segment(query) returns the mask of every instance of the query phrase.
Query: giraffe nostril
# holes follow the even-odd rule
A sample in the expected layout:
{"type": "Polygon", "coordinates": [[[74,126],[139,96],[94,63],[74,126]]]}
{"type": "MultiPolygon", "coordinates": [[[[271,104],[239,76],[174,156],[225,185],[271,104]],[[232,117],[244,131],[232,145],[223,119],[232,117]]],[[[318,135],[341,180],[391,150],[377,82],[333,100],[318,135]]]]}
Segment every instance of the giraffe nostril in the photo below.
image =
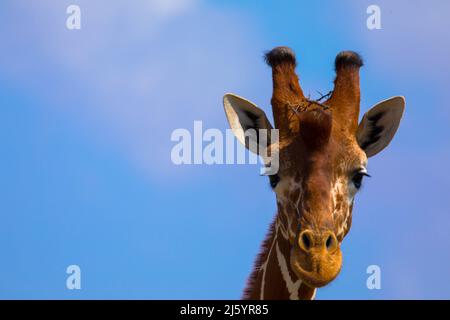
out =
{"type": "Polygon", "coordinates": [[[310,253],[311,251],[324,249],[330,254],[334,252],[339,245],[336,237],[334,233],[330,231],[324,232],[325,233],[319,232],[314,233],[314,232],[310,230],[306,230],[301,232],[298,239],[298,244],[301,249],[306,252],[310,253]]]}
{"type": "Polygon", "coordinates": [[[332,250],[336,247],[337,243],[337,239],[336,239],[335,235],[330,233],[327,238],[325,244],[328,251],[332,250]]]}
{"type": "Polygon", "coordinates": [[[332,239],[331,234],[326,241],[326,246],[328,250],[331,246],[332,244],[332,239]]]}
{"type": "Polygon", "coordinates": [[[311,243],[309,237],[305,234],[303,234],[302,237],[303,244],[305,245],[306,249],[310,249],[311,243]]]}
{"type": "Polygon", "coordinates": [[[312,236],[310,231],[304,231],[304,232],[300,234],[299,241],[299,245],[304,251],[308,251],[311,249],[312,245],[312,236]]]}

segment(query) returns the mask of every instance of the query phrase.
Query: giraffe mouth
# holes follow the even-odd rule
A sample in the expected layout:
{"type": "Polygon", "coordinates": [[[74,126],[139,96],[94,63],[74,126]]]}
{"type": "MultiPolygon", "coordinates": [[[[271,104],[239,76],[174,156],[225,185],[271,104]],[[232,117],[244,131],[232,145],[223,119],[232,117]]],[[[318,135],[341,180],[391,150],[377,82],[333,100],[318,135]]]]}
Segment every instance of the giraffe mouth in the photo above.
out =
{"type": "Polygon", "coordinates": [[[291,257],[291,261],[292,269],[303,282],[310,287],[316,288],[324,287],[335,279],[340,272],[342,264],[342,255],[340,250],[336,251],[333,256],[320,254],[308,255],[299,254],[297,249],[296,251],[291,257]]]}

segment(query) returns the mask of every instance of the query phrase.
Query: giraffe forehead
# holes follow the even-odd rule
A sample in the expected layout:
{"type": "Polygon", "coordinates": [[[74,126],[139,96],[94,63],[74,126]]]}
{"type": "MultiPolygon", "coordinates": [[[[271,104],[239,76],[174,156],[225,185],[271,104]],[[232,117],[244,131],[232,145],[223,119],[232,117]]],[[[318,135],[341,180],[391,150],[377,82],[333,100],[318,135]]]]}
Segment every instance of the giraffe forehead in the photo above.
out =
{"type": "Polygon", "coordinates": [[[359,146],[355,137],[339,130],[333,130],[330,140],[324,141],[324,145],[320,148],[317,148],[312,151],[300,140],[296,139],[280,150],[280,170],[284,175],[294,179],[297,182],[307,175],[313,177],[320,171],[329,173],[334,176],[345,175],[350,171],[360,168],[365,168],[367,165],[367,157],[365,153],[359,146]]]}
{"type": "Polygon", "coordinates": [[[367,164],[367,158],[364,152],[359,146],[353,137],[338,133],[331,138],[328,145],[316,152],[308,154],[301,154],[301,146],[296,149],[290,149],[299,153],[289,155],[289,166],[281,172],[281,180],[276,189],[277,199],[285,208],[295,206],[300,210],[304,208],[316,211],[327,211],[330,205],[329,213],[337,213],[347,211],[351,205],[353,198],[348,185],[355,172],[366,168],[367,164]]]}

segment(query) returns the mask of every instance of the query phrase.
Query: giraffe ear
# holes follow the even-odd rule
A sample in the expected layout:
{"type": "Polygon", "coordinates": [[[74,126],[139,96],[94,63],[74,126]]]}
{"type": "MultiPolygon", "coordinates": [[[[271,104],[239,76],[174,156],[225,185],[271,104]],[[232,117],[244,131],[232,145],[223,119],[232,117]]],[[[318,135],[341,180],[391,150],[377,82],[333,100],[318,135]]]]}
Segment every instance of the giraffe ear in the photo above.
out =
{"type": "Polygon", "coordinates": [[[357,132],[357,140],[360,146],[365,152],[368,157],[372,157],[384,149],[392,140],[399,126],[405,107],[405,101],[404,97],[396,96],[378,103],[367,112],[364,115],[359,125],[357,132]]]}
{"type": "Polygon", "coordinates": [[[246,148],[255,153],[258,154],[258,150],[257,146],[260,144],[266,144],[270,142],[270,136],[272,127],[265,113],[253,103],[239,96],[229,93],[224,96],[223,101],[225,112],[230,126],[235,136],[246,148]],[[264,137],[259,135],[263,132],[267,135],[264,137]]]}

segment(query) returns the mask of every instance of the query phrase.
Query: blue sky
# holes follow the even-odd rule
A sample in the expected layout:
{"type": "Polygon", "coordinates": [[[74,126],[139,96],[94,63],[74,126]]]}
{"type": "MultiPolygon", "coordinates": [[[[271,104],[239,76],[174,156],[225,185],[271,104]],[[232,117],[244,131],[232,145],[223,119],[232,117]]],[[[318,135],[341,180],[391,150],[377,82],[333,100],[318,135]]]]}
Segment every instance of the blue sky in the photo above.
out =
{"type": "Polygon", "coordinates": [[[397,136],[387,150],[369,161],[369,169],[373,178],[367,181],[357,200],[351,232],[343,243],[344,263],[339,279],[318,292],[317,299],[344,298],[367,299],[450,298],[450,237],[450,173],[446,165],[450,162],[450,117],[448,84],[450,79],[449,3],[445,1],[350,1],[266,1],[242,1],[156,0],[116,1],[14,0],[0,3],[0,133],[2,150],[0,160],[0,252],[0,298],[61,298],[214,299],[239,298],[262,239],[275,212],[275,199],[265,178],[260,177],[258,166],[174,166],[170,159],[170,133],[177,128],[192,129],[194,120],[202,120],[205,128],[228,128],[220,100],[225,92],[234,92],[253,100],[270,114],[271,76],[261,57],[264,51],[278,45],[288,45],[297,52],[301,85],[312,97],[332,89],[334,55],[346,48],[360,52],[367,62],[361,72],[362,112],[378,101],[394,95],[405,95],[407,103],[405,116],[397,136]],[[65,27],[67,5],[78,4],[82,11],[82,30],[69,32],[65,27]],[[82,291],[67,291],[65,268],[74,263],[82,269],[82,291]],[[366,8],[373,3],[381,6],[382,30],[366,29],[366,8]],[[367,265],[378,264],[382,272],[382,290],[366,289],[367,265]]]}

